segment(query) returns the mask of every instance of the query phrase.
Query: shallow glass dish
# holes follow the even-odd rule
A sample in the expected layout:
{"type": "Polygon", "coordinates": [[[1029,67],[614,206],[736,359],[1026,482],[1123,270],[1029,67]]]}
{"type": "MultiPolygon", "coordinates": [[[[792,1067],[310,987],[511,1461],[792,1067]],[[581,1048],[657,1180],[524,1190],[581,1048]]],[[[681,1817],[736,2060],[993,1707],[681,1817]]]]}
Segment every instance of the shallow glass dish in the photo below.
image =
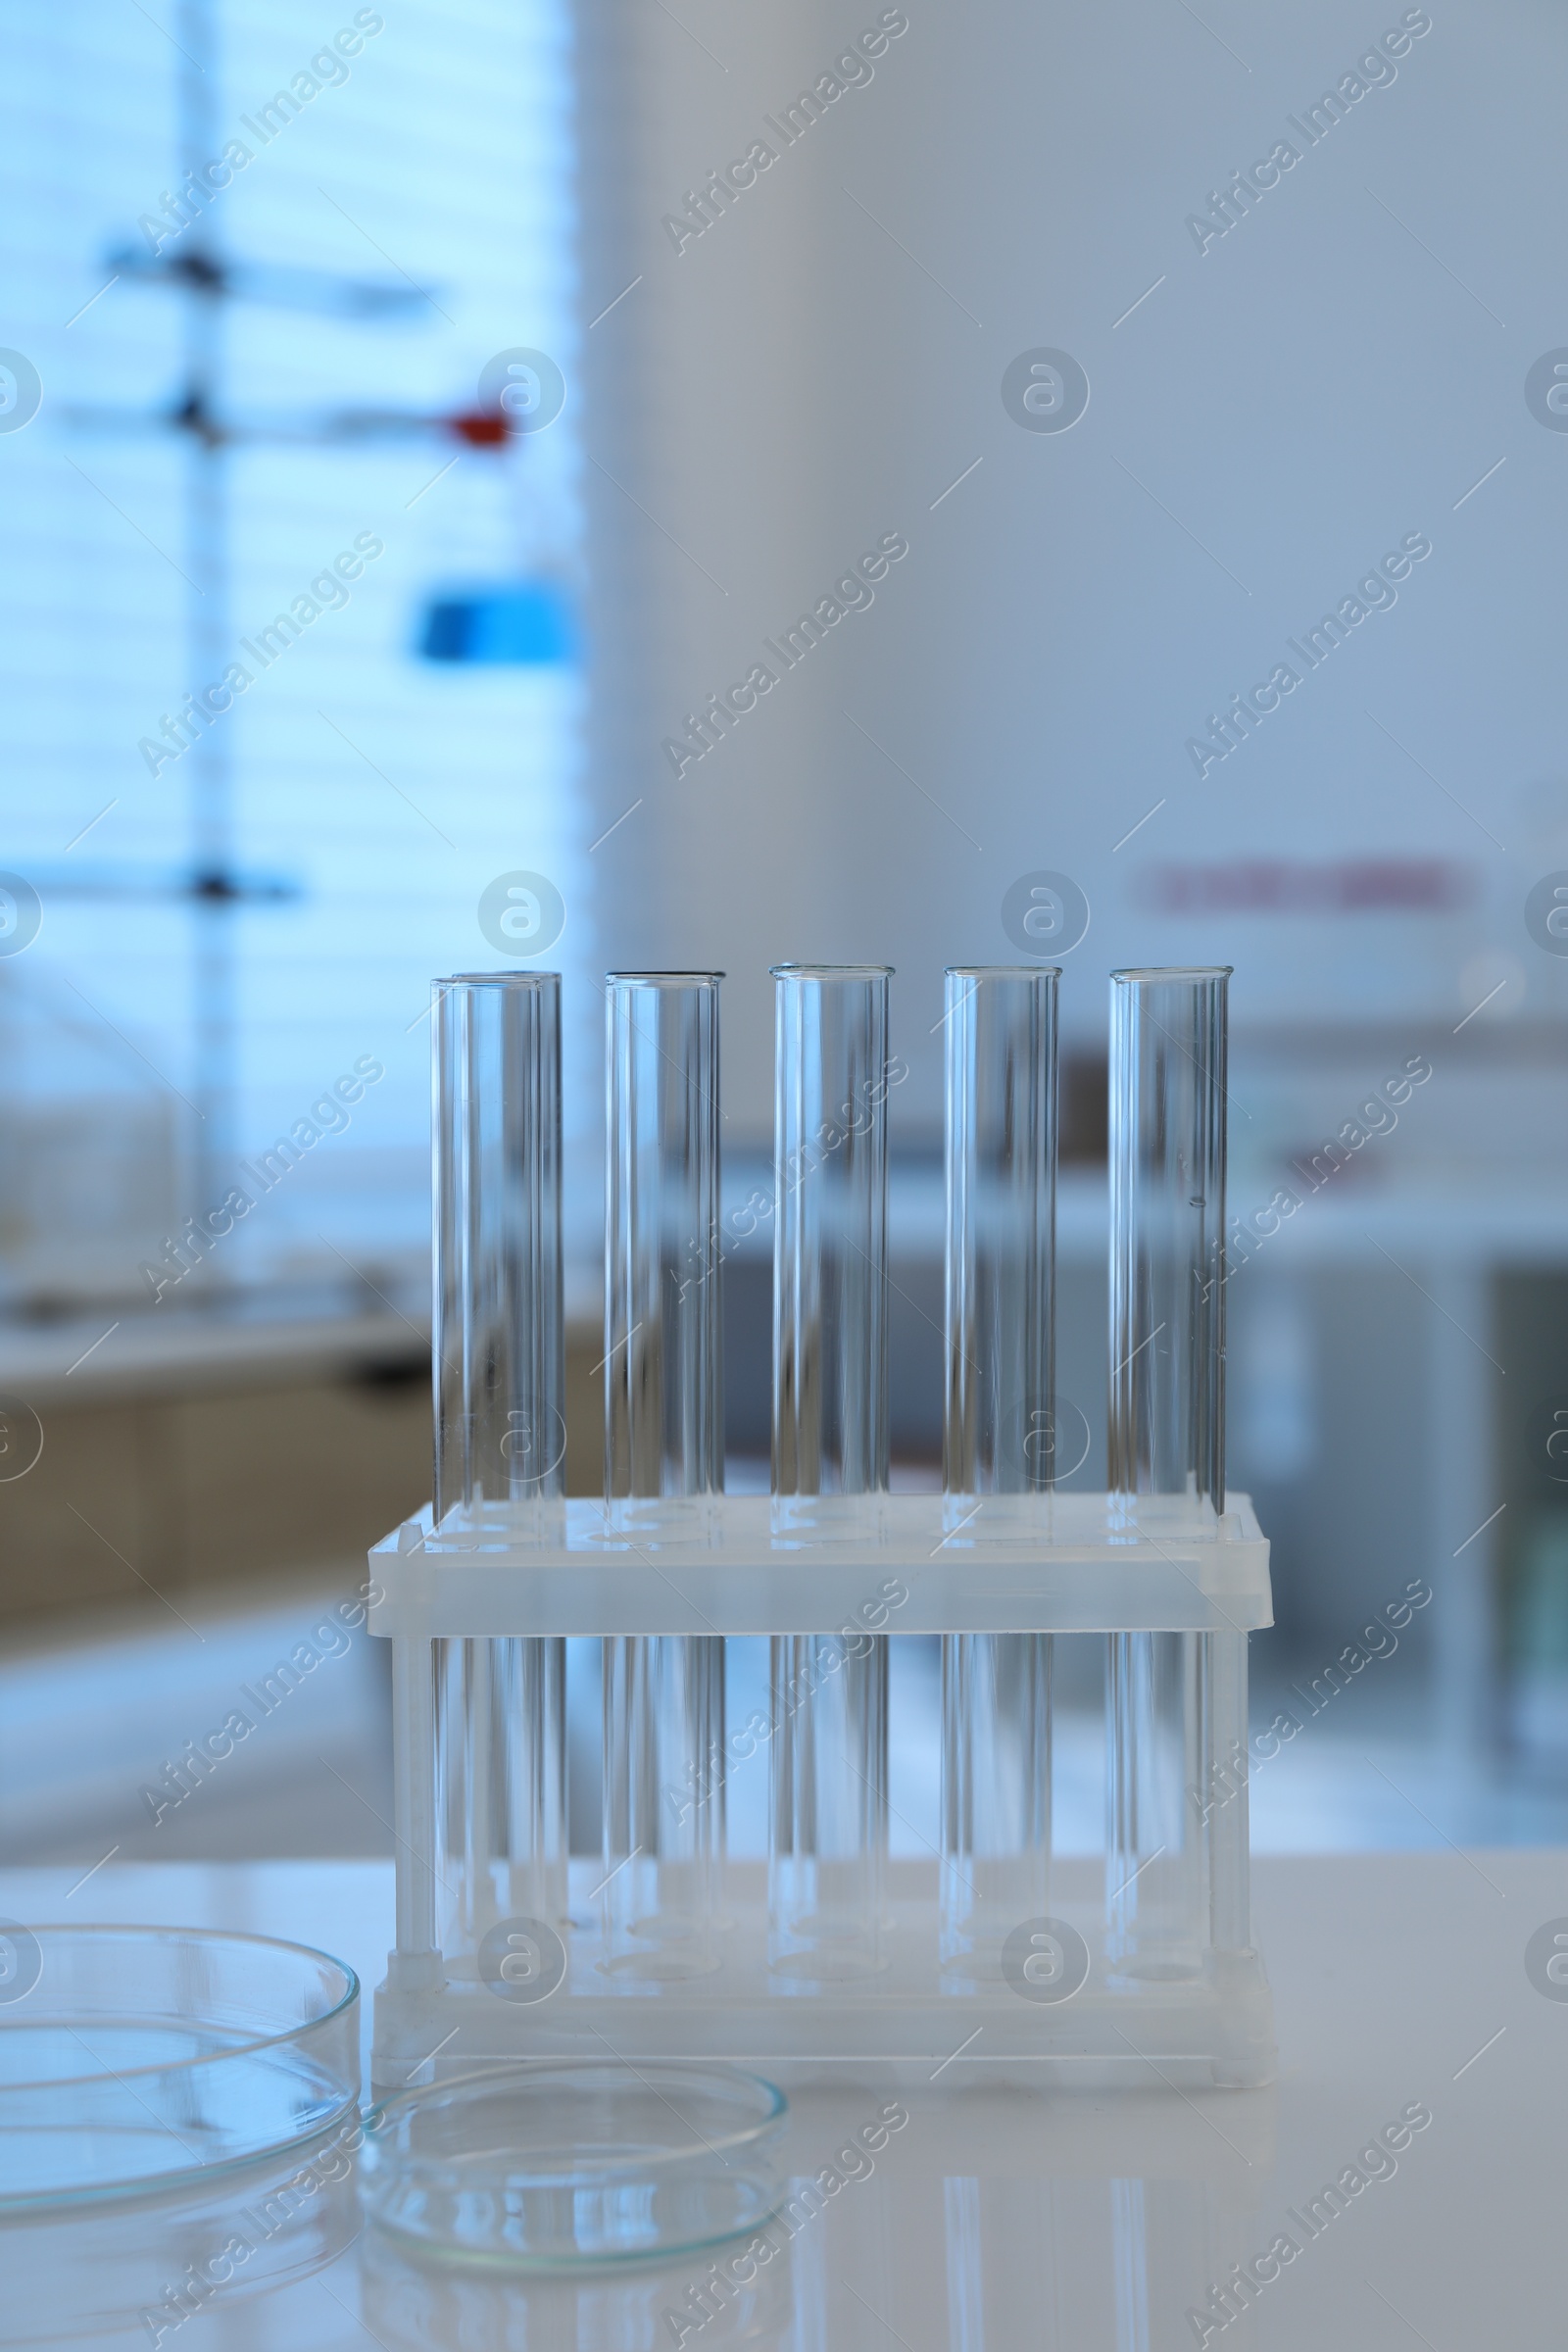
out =
{"type": "Polygon", "coordinates": [[[0,2216],[129,2194],[148,2194],[306,2142],[354,2115],[358,2094],[358,1979],[348,1967],[308,1946],[208,1930],[107,1926],[26,1928],[0,1921],[0,2216]]]}
{"type": "Polygon", "coordinates": [[[646,2261],[705,2247],[760,2229],[776,2205],[782,2184],[777,2156],[787,2103],[782,2090],[755,2076],[729,2067],[654,2063],[638,2068],[589,2062],[501,2066],[393,2095],[369,2115],[359,2169],[362,2201],[378,2226],[428,2254],[487,2266],[557,2271],[646,2261]]]}

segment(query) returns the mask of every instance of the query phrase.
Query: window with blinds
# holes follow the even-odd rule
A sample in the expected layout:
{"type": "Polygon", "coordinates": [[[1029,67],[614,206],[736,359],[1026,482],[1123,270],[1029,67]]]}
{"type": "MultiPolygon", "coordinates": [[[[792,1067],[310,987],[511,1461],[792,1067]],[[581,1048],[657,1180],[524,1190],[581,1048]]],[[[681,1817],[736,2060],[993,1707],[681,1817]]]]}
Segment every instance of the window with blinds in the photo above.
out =
{"type": "Polygon", "coordinates": [[[153,13],[86,0],[12,28],[0,147],[15,252],[0,341],[6,747],[0,866],[0,1280],[14,1309],[111,1300],[160,1309],[211,1287],[418,1281],[428,1245],[428,994],[431,975],[521,960],[530,941],[480,919],[486,889],[511,873],[545,875],[565,907],[565,931],[544,960],[572,969],[588,939],[580,768],[571,60],[565,0],[349,8],[337,0],[193,0],[153,13]]]}

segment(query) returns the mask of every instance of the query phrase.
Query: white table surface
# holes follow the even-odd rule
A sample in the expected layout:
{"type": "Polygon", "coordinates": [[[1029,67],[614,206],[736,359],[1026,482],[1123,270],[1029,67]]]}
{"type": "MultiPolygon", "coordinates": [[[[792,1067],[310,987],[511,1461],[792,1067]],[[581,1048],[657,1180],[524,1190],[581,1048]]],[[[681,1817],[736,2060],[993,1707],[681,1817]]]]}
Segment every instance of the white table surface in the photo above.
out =
{"type": "MultiPolygon", "coordinates": [[[[700,2352],[735,2345],[923,2352],[1157,2352],[1200,2340],[1188,2313],[1230,2269],[1292,2233],[1302,2249],[1210,2345],[1528,2352],[1564,2341],[1568,2312],[1560,2251],[1568,2172],[1568,2001],[1547,1999],[1526,1979],[1524,1949],[1535,1929],[1568,1912],[1568,1853],[1457,1852],[1264,1859],[1254,1865],[1256,1927],[1277,1997],[1280,2075],[1268,2091],[1183,2096],[1158,2082],[1111,2096],[964,2089],[960,2062],[928,2088],[904,2094],[909,2122],[797,2237],[752,2296],[683,2337],[700,2352]],[[1386,2179],[1370,2180],[1313,2239],[1289,2216],[1355,2161],[1374,2133],[1418,2102],[1432,2113],[1386,2179]]],[[[448,2346],[473,2352],[633,2352],[675,2345],[700,2262],[582,2285],[507,2283],[416,2271],[359,2224],[347,2194],[313,2211],[307,2234],[209,2299],[160,2340],[184,2352],[346,2352],[349,2346],[448,2346]]],[[[355,1966],[368,1992],[381,1974],[391,1931],[391,1866],[363,1861],[105,1867],[70,1894],[75,1872],[44,1868],[0,1874],[0,1913],[25,1922],[82,1918],[247,1928],[319,1944],[355,1966]]],[[[113,2220],[73,2225],[86,2236],[0,2233],[0,2344],[51,2339],[152,2344],[156,2330],[135,2318],[63,2338],[81,2278],[108,2258],[113,2220]]],[[[870,2077],[794,2101],[787,2167],[813,2175],[887,2095],[870,2077]]],[[[164,2217],[139,2230],[141,2260],[156,2230],[170,2284],[205,2257],[211,2226],[164,2217]]]]}

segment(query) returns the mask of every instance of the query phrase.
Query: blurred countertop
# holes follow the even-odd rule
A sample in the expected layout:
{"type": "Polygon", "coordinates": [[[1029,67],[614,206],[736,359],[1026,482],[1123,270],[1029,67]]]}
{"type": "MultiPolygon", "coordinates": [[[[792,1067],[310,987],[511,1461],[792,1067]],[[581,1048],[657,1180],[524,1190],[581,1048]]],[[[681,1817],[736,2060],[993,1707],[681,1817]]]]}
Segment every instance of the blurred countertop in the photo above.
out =
{"type": "Polygon", "coordinates": [[[22,1396],[36,1409],[188,1392],[194,1383],[206,1389],[291,1385],[310,1375],[397,1365],[429,1354],[430,1319],[388,1305],[334,1313],[327,1308],[268,1314],[234,1311],[216,1299],[208,1309],[101,1311],[53,1321],[0,1321],[0,1391],[22,1396]]]}
{"type": "MultiPolygon", "coordinates": [[[[188,1391],[194,1381],[213,1388],[286,1385],[305,1377],[411,1366],[429,1348],[430,1323],[420,1285],[403,1284],[396,1298],[358,1282],[333,1295],[238,1294],[170,1310],[124,1305],[49,1320],[0,1319],[0,1395],[22,1396],[36,1408],[188,1391]]],[[[1232,1246],[1239,1225],[1251,1236],[1249,1256],[1275,1265],[1384,1263],[1420,1270],[1568,1264],[1568,1183],[1529,1167],[1509,1173],[1433,1168],[1412,1174],[1388,1171],[1370,1156],[1347,1165],[1313,1191],[1299,1171],[1240,1167],[1230,1185],[1232,1246]],[[1299,1205],[1282,1216],[1273,1203],[1288,1184],[1299,1205]]],[[[896,1172],[889,1193],[890,1254],[895,1262],[941,1262],[946,1201],[941,1167],[932,1163],[896,1172]]],[[[1057,1248],[1066,1264],[1102,1264],[1108,1237],[1107,1184],[1102,1170],[1068,1169],[1057,1183],[1057,1248]]],[[[586,1261],[567,1268],[568,1332],[598,1332],[600,1270],[586,1261]]],[[[726,1256],[738,1269],[760,1269],[770,1260],[771,1223],[763,1220],[747,1240],[731,1244],[726,1256]]],[[[741,1162],[725,1172],[726,1218],[763,1169],[741,1162]]]]}

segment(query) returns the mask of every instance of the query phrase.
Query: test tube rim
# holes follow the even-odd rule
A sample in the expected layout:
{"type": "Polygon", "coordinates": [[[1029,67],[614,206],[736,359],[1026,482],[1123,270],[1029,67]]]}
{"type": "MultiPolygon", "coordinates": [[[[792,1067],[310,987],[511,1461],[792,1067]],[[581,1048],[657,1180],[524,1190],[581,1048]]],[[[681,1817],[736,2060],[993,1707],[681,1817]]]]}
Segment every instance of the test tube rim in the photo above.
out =
{"type": "Polygon", "coordinates": [[[607,986],[621,987],[633,986],[644,987],[690,988],[715,986],[727,976],[723,971],[706,970],[702,971],[610,971],[605,976],[607,986]]]}
{"type": "Polygon", "coordinates": [[[984,979],[1059,979],[1062,975],[1062,967],[1058,965],[1039,964],[970,966],[955,965],[944,967],[945,977],[984,979]]]}
{"type": "Polygon", "coordinates": [[[549,982],[559,982],[563,976],[559,970],[533,970],[504,969],[485,972],[460,972],[433,978],[430,983],[433,990],[448,991],[460,987],[472,987],[482,985],[540,987],[549,982]]]}
{"type": "Polygon", "coordinates": [[[828,980],[866,981],[895,976],[896,967],[884,964],[845,965],[802,963],[781,963],[769,967],[769,975],[777,980],[799,980],[821,981],[828,980]]]}
{"type": "Polygon", "coordinates": [[[1211,966],[1133,967],[1113,970],[1110,976],[1113,984],[1133,985],[1209,981],[1227,979],[1234,975],[1235,966],[1211,966]]]}

